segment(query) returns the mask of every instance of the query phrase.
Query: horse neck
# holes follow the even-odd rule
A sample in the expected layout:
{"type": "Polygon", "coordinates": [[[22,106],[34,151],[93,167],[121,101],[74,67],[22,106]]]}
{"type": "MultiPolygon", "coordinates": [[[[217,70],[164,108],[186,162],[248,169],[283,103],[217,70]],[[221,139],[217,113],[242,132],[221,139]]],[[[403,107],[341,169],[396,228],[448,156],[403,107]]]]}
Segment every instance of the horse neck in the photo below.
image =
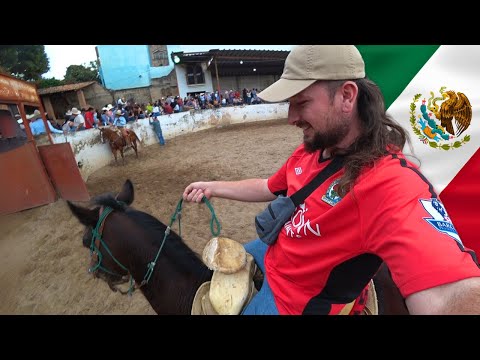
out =
{"type": "Polygon", "coordinates": [[[200,285],[212,278],[212,272],[204,264],[200,262],[193,271],[183,267],[175,266],[175,257],[169,257],[167,248],[166,254],[160,255],[149,283],[140,288],[143,294],[154,310],[159,314],[190,315],[195,294],[200,285]]]}
{"type": "MultiPolygon", "coordinates": [[[[181,313],[190,314],[191,306],[196,291],[201,284],[211,278],[212,273],[202,262],[199,258],[193,256],[186,244],[177,239],[173,239],[174,234],[169,234],[155,264],[154,270],[147,284],[143,285],[140,289],[153,308],[157,313],[170,314],[177,314],[181,313]]],[[[118,227],[112,224],[103,231],[116,243],[114,257],[127,268],[137,284],[141,284],[145,278],[148,269],[146,265],[154,261],[160,247],[164,234],[159,238],[149,233],[142,228],[129,226],[129,222],[124,219],[117,219],[118,227]]],[[[111,214],[115,217],[121,214],[111,214]]]]}
{"type": "MultiPolygon", "coordinates": [[[[151,305],[154,310],[159,314],[181,314],[188,315],[191,313],[191,309],[195,293],[201,284],[211,279],[212,273],[201,261],[198,257],[194,257],[184,243],[172,243],[178,239],[170,239],[171,234],[167,239],[163,249],[159,256],[152,276],[148,284],[140,288],[144,295],[151,305]],[[185,247],[185,251],[182,251],[182,247],[185,247]]],[[[157,247],[153,255],[154,257],[159,249],[157,247]]]]}
{"type": "Polygon", "coordinates": [[[110,140],[114,140],[120,137],[119,136],[115,131],[114,131],[110,129],[105,129],[106,133],[105,133],[107,138],[110,140]]]}
{"type": "Polygon", "coordinates": [[[115,131],[110,129],[106,129],[105,138],[112,144],[117,148],[123,147],[125,145],[123,142],[123,137],[120,135],[115,131]]]}

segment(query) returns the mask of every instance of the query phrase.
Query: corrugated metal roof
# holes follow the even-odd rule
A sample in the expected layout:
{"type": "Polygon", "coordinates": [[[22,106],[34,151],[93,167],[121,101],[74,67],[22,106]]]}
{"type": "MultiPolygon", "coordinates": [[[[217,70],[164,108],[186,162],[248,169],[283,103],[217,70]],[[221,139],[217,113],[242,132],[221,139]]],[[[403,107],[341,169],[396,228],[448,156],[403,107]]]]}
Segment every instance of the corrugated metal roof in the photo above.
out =
{"type": "Polygon", "coordinates": [[[96,82],[94,81],[87,81],[89,82],[84,82],[72,84],[65,85],[39,89],[38,90],[39,95],[43,95],[57,93],[71,91],[75,91],[86,87],[96,82]]]}
{"type": "Polygon", "coordinates": [[[244,75],[251,75],[255,74],[259,75],[268,74],[279,75],[282,73],[285,61],[290,51],[284,50],[246,50],[242,49],[228,50],[223,50],[213,49],[205,52],[192,52],[188,53],[182,52],[175,52],[171,53],[172,59],[177,55],[180,59],[179,64],[192,64],[202,62],[207,62],[211,70],[217,72],[213,67],[216,61],[219,76],[244,75]]]}
{"type": "Polygon", "coordinates": [[[220,60],[236,60],[241,59],[260,60],[265,59],[285,60],[289,53],[289,51],[283,50],[245,50],[241,49],[237,50],[222,50],[215,49],[205,52],[192,52],[188,53],[182,52],[176,52],[172,53],[172,57],[176,55],[180,57],[180,63],[183,62],[200,61],[208,59],[215,55],[217,62],[220,60]]]}
{"type": "Polygon", "coordinates": [[[256,58],[266,58],[281,59],[285,60],[288,55],[290,51],[284,50],[213,50],[218,58],[227,57],[233,57],[256,58]]]}

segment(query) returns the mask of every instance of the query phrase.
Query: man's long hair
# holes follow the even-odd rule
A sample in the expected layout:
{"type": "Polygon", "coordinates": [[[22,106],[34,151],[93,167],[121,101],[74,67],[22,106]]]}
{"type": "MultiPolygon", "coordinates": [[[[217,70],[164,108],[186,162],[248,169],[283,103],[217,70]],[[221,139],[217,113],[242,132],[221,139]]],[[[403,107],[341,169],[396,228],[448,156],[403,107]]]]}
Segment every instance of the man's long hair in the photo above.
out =
{"type": "MultiPolygon", "coordinates": [[[[345,161],[345,174],[340,180],[337,191],[341,197],[345,196],[353,187],[362,169],[374,166],[375,161],[390,153],[401,151],[407,141],[411,145],[409,136],[405,129],[391,117],[386,112],[383,94],[378,86],[371,80],[366,78],[362,79],[353,80],[357,85],[359,90],[357,104],[357,109],[361,125],[361,134],[347,150],[345,161]]],[[[327,82],[331,100],[335,92],[345,81],[337,81],[327,82]]]]}

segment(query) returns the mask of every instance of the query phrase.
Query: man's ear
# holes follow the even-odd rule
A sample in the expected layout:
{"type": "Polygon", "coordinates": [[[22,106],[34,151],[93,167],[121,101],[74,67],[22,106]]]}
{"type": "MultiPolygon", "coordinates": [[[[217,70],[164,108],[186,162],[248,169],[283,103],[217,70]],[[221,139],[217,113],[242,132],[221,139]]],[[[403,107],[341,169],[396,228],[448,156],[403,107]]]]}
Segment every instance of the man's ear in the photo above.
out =
{"type": "Polygon", "coordinates": [[[358,94],[358,87],[356,83],[352,81],[346,81],[341,87],[340,92],[341,90],[342,100],[342,111],[346,113],[350,113],[353,111],[356,101],[358,94]]]}

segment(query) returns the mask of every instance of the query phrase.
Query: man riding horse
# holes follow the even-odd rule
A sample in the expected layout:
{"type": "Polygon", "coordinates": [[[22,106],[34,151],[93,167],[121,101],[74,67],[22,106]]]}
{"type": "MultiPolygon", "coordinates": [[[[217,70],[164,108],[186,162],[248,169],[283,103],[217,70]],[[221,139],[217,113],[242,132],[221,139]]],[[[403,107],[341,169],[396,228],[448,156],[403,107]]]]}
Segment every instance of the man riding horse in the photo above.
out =
{"type": "Polygon", "coordinates": [[[129,135],[129,131],[126,127],[126,120],[124,116],[123,117],[122,112],[119,108],[115,113],[115,118],[113,124],[115,126],[119,129],[127,145],[127,146],[131,146],[131,141],[129,135]]]}

